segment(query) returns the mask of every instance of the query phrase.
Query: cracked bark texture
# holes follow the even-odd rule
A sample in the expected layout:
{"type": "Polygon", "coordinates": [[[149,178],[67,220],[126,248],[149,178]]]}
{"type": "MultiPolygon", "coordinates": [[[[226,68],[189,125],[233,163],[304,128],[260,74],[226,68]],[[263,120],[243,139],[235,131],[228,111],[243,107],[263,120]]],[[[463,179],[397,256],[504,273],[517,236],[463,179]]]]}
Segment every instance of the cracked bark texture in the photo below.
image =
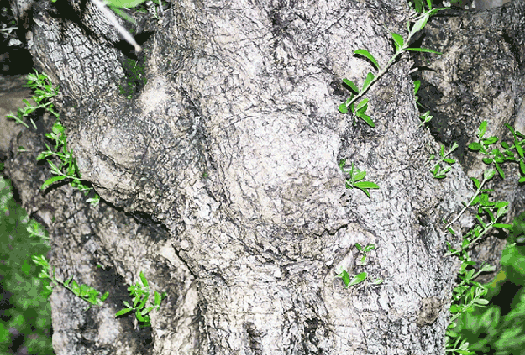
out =
{"type": "MultiPolygon", "coordinates": [[[[338,112],[337,107],[349,94],[340,84],[345,77],[361,85],[372,64],[354,55],[352,50],[366,48],[384,65],[392,54],[390,31],[406,36],[407,6],[401,2],[279,1],[179,1],[156,19],[140,14],[134,31],[143,37],[144,54],[136,58],[144,62],[147,82],[130,100],[119,94],[124,59],[132,55],[93,4],[65,1],[53,4],[46,0],[33,3],[26,38],[36,64],[61,88],[56,103],[84,180],[90,181],[103,199],[97,207],[89,206],[84,195],[65,184],[40,192],[37,188],[51,175],[47,166],[34,164],[36,156],[45,148],[43,132],[26,129],[12,140],[11,147],[23,145],[28,152],[10,154],[5,167],[27,210],[44,223],[51,235],[52,250],[50,259],[60,279],[70,278],[111,294],[103,306],[83,311],[87,304],[63,288],[55,288],[51,297],[53,316],[53,346],[58,354],[442,354],[451,293],[460,262],[446,255],[446,240],[457,246],[460,240],[445,233],[441,220],[453,218],[473,193],[468,164],[456,164],[445,180],[432,179],[428,154],[437,152],[443,136],[421,128],[410,78],[411,58],[405,55],[366,95],[370,100],[368,112],[377,125],[373,129],[338,112]],[[136,282],[142,269],[153,290],[168,292],[159,310],[151,313],[152,328],[137,329],[133,314],[115,319],[114,315],[128,299],[126,287],[136,282]],[[382,189],[372,191],[370,199],[359,190],[345,190],[345,176],[337,166],[339,159],[351,161],[382,189]],[[383,278],[384,284],[345,288],[334,270],[343,265],[351,275],[366,271],[371,279],[383,278]],[[368,265],[361,265],[354,244],[375,244],[377,249],[367,254],[368,265]]],[[[458,50],[447,36],[426,46],[449,54],[458,50]]],[[[52,120],[47,115],[38,122],[49,132],[52,120]]],[[[470,14],[462,14],[464,21],[483,21],[470,14]]],[[[486,98],[492,93],[481,85],[479,96],[486,98]]],[[[511,11],[522,11],[524,2],[516,2],[511,11]]],[[[472,223],[472,214],[462,219],[462,226],[472,223]]],[[[463,131],[470,140],[474,129],[463,131]]]]}
{"type": "MultiPolygon", "coordinates": [[[[468,149],[469,144],[477,141],[477,132],[481,121],[487,121],[487,132],[484,137],[498,136],[500,140],[493,148],[501,148],[499,142],[504,141],[511,143],[515,140],[506,123],[521,133],[525,132],[525,84],[523,80],[525,69],[525,9],[523,1],[515,1],[489,11],[470,13],[452,10],[443,13],[450,16],[435,18],[424,30],[423,47],[430,47],[445,54],[438,57],[419,56],[416,60],[417,65],[427,66],[426,70],[420,71],[415,77],[421,81],[421,102],[434,118],[429,124],[432,134],[447,146],[457,142],[459,146],[456,156],[468,176],[476,177],[481,181],[483,172],[488,166],[481,161],[486,156],[468,149]]],[[[525,191],[518,183],[520,175],[518,163],[506,163],[501,166],[505,176],[504,180],[497,174],[486,187],[495,190],[491,193],[492,201],[509,201],[509,211],[503,222],[510,223],[525,210],[525,191]]],[[[488,282],[500,271],[501,252],[506,244],[506,236],[491,232],[486,240],[471,251],[478,268],[484,262],[498,267],[494,272],[481,275],[477,281],[488,282]]]]}

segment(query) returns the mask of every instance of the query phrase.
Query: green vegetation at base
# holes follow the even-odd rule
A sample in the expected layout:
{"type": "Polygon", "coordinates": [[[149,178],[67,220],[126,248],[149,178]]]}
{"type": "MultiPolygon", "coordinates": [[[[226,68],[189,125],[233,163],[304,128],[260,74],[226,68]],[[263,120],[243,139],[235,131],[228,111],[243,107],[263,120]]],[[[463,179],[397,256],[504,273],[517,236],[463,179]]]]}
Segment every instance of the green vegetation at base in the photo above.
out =
{"type": "Polygon", "coordinates": [[[26,212],[13,199],[12,187],[9,181],[0,177],[0,244],[3,245],[0,260],[0,269],[3,307],[4,311],[0,317],[0,354],[10,354],[19,347],[25,347],[29,354],[46,355],[54,354],[51,342],[51,308],[48,298],[50,294],[46,288],[50,282],[37,278],[42,269],[31,260],[31,256],[35,254],[47,254],[50,249],[45,230],[35,220],[30,220],[26,212]]]}

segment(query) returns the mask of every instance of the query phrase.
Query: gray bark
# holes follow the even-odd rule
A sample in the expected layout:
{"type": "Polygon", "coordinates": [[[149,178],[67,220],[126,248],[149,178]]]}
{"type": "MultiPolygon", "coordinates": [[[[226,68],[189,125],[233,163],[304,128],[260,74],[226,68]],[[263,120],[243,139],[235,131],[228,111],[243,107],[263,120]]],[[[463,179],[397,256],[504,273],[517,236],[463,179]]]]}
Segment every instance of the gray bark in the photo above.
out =
{"type": "MultiPolygon", "coordinates": [[[[85,196],[65,184],[42,193],[37,188],[51,175],[47,166],[34,164],[45,143],[43,135],[25,128],[10,146],[24,145],[29,152],[10,155],[5,167],[26,208],[45,224],[52,238],[51,262],[61,280],[69,277],[111,295],[103,306],[83,311],[87,303],[63,288],[55,288],[51,297],[53,316],[53,347],[60,354],[442,354],[451,293],[459,264],[456,258],[446,256],[446,240],[457,246],[460,240],[444,232],[443,218],[452,219],[474,192],[469,177],[480,169],[466,152],[445,180],[433,180],[427,156],[439,149],[439,144],[463,136],[463,148],[472,139],[482,119],[489,120],[490,133],[497,134],[502,121],[520,127],[522,86],[523,25],[514,19],[524,11],[523,0],[505,5],[506,12],[477,15],[459,13],[461,17],[430,21],[438,38],[424,47],[440,50],[444,55],[431,57],[438,69],[424,78],[429,83],[418,97],[435,107],[435,125],[429,130],[420,128],[410,75],[411,59],[406,55],[369,91],[369,113],[377,125],[373,129],[338,112],[337,107],[348,95],[341,85],[343,77],[360,83],[372,66],[352,52],[366,47],[383,65],[392,54],[390,31],[406,36],[407,5],[397,2],[346,2],[335,1],[285,2],[177,2],[156,21],[145,14],[138,22],[137,33],[153,31],[144,44],[147,83],[130,101],[118,93],[124,56],[116,33],[90,2],[81,13],[79,2],[71,3],[80,23],[68,20],[61,9],[47,1],[34,2],[28,43],[36,64],[60,85],[61,94],[56,102],[84,180],[90,181],[103,199],[97,208],[87,205],[85,196]],[[142,269],[153,290],[168,292],[160,310],[151,313],[153,327],[136,330],[132,315],[115,319],[114,315],[129,298],[126,287],[136,282],[142,269]],[[337,164],[342,157],[351,161],[382,189],[372,191],[370,199],[358,189],[345,190],[344,176],[337,164]],[[386,280],[381,286],[367,285],[345,289],[334,271],[342,264],[351,275],[365,271],[373,278],[386,280]],[[472,33],[458,25],[479,27],[479,43],[485,38],[494,45],[483,47],[484,53],[502,60],[488,63],[471,44],[472,33]],[[355,243],[376,245],[365,266],[359,265],[355,243]],[[490,79],[501,84],[498,99],[479,74],[491,72],[490,79]],[[478,99],[479,106],[467,111],[464,107],[466,94],[478,99]],[[484,25],[499,26],[502,32],[489,34],[484,25]],[[504,33],[513,35],[511,43],[503,42],[504,33]],[[438,128],[446,123],[454,135],[438,128]],[[454,72],[454,67],[462,67],[465,73],[454,72]]],[[[513,196],[513,213],[524,205],[522,192],[514,182],[497,191],[502,196],[513,196]]],[[[506,181],[517,181],[518,171],[510,169],[506,181]]],[[[471,212],[460,223],[466,229],[473,221],[471,212]]],[[[53,122],[49,116],[42,119],[48,132],[53,122]]]]}

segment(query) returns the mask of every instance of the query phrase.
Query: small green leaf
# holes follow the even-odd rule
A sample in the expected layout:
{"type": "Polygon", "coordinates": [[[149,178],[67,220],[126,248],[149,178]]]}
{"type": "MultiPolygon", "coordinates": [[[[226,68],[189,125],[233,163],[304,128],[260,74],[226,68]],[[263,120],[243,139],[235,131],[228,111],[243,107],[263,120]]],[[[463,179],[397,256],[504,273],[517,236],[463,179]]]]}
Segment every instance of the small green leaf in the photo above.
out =
{"type": "Polygon", "coordinates": [[[369,116],[365,114],[361,111],[358,111],[355,115],[363,119],[369,126],[373,128],[375,127],[375,123],[371,120],[370,116],[369,116]]]}
{"type": "Polygon", "coordinates": [[[348,111],[347,107],[345,103],[343,103],[339,105],[339,111],[342,113],[348,113],[348,111]]]}
{"type": "Polygon", "coordinates": [[[495,170],[493,169],[489,169],[491,170],[486,170],[484,173],[484,177],[487,181],[491,179],[495,174],[495,170]]]}
{"type": "MultiPolygon", "coordinates": [[[[419,89],[421,82],[419,81],[415,81],[413,82],[414,84],[414,95],[417,95],[417,93],[419,89]]],[[[428,112],[427,113],[428,115],[428,112]]]]}
{"type": "Polygon", "coordinates": [[[474,143],[476,142],[469,144],[468,148],[476,151],[477,151],[481,149],[481,145],[478,143],[474,143]]]}
{"type": "Polygon", "coordinates": [[[353,82],[354,81],[349,80],[345,78],[344,80],[343,78],[343,82],[352,89],[355,93],[359,93],[359,89],[357,87],[353,82]]]}
{"type": "Polygon", "coordinates": [[[408,48],[405,50],[415,51],[424,52],[433,53],[437,54],[442,55],[443,53],[428,49],[422,48],[408,48]]]}
{"type": "Polygon", "coordinates": [[[125,308],[119,311],[115,314],[115,317],[117,317],[124,314],[128,313],[133,310],[135,309],[133,308],[125,308]]]}
{"type": "Polygon", "coordinates": [[[369,181],[360,181],[362,182],[358,182],[354,183],[354,186],[359,188],[372,189],[380,189],[380,187],[374,183],[369,181]]]}
{"type": "Polygon", "coordinates": [[[469,178],[474,181],[476,188],[478,189],[480,188],[480,184],[479,180],[473,177],[469,178]]]}
{"type": "Polygon", "coordinates": [[[482,121],[484,122],[481,122],[478,132],[478,136],[480,141],[486,132],[487,121],[482,121]]]}
{"type": "Polygon", "coordinates": [[[156,305],[160,305],[161,299],[161,295],[156,291],[154,291],[154,304],[156,305]]]}
{"type": "Polygon", "coordinates": [[[495,163],[496,168],[500,175],[502,179],[505,179],[505,175],[501,168],[500,167],[498,163],[495,163]]]}
{"type": "Polygon", "coordinates": [[[366,77],[365,80],[362,91],[364,91],[368,88],[370,84],[374,79],[375,78],[374,74],[373,74],[369,72],[366,77]]]}
{"type": "MultiPolygon", "coordinates": [[[[391,33],[391,35],[393,38],[395,42],[396,49],[396,53],[400,52],[404,44],[404,41],[401,35],[395,33],[391,33]]],[[[417,92],[417,88],[414,93],[415,95],[417,92]]]]}
{"type": "Polygon", "coordinates": [[[424,28],[428,20],[429,16],[428,14],[425,14],[419,18],[416,22],[412,28],[412,29],[410,32],[410,37],[415,33],[419,31],[423,28],[424,28]]]}
{"type": "Polygon", "coordinates": [[[503,228],[510,229],[512,228],[512,224],[495,223],[492,226],[495,228],[503,228]]]}
{"type": "Polygon", "coordinates": [[[370,99],[366,98],[364,99],[357,105],[356,110],[358,111],[362,108],[366,106],[366,105],[369,100],[370,99]]]}
{"type": "Polygon", "coordinates": [[[44,182],[44,183],[40,188],[41,190],[45,190],[46,188],[52,184],[57,181],[63,180],[67,178],[66,176],[54,176],[52,177],[44,182]]]}
{"type": "Polygon", "coordinates": [[[489,137],[491,138],[484,139],[482,140],[483,144],[488,145],[496,143],[498,141],[498,137],[489,137]]]}
{"type": "Polygon", "coordinates": [[[521,142],[517,142],[515,143],[516,145],[516,149],[518,153],[523,160],[524,157],[523,152],[521,144],[521,142]]]}
{"type": "Polygon", "coordinates": [[[149,287],[148,281],[146,279],[142,271],[140,271],[139,276],[142,281],[142,282],[145,287],[149,287]]]}
{"type": "Polygon", "coordinates": [[[365,272],[363,272],[359,274],[354,276],[352,280],[349,284],[348,286],[352,286],[358,284],[362,282],[366,279],[367,275],[367,273],[365,272]]]}
{"type": "Polygon", "coordinates": [[[362,171],[357,173],[353,176],[353,180],[356,181],[361,180],[366,176],[366,172],[364,171],[362,171]]]}
{"type": "Polygon", "coordinates": [[[374,57],[366,50],[355,50],[354,53],[360,55],[362,55],[369,59],[376,67],[378,70],[382,70],[381,69],[378,63],[374,57]]]}

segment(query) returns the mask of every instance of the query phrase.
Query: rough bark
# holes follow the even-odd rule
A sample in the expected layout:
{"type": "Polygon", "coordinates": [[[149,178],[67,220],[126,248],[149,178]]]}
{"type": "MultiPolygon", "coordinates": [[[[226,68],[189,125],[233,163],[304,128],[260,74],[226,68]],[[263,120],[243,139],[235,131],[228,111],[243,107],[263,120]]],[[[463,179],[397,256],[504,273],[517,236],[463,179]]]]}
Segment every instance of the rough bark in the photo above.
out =
{"type": "MultiPolygon", "coordinates": [[[[477,141],[477,130],[482,121],[488,121],[486,137],[497,136],[502,141],[513,142],[512,132],[504,125],[508,124],[521,133],[525,132],[525,85],[523,80],[525,67],[525,38],[523,34],[525,27],[523,2],[515,1],[487,12],[467,13],[460,11],[446,11],[447,16],[436,18],[426,27],[422,47],[431,47],[445,54],[441,56],[423,59],[421,56],[416,62],[424,68],[414,76],[422,82],[420,90],[421,101],[434,117],[430,123],[431,133],[440,141],[450,147],[455,141],[459,144],[458,155],[462,167],[467,175],[479,178],[487,167],[482,161],[483,155],[468,149],[469,143],[477,141]]],[[[525,212],[525,198],[523,186],[518,186],[519,166],[515,163],[507,163],[502,165],[506,178],[502,179],[497,175],[487,187],[495,190],[491,193],[492,201],[509,201],[509,210],[504,222],[511,223],[520,213],[525,212]]],[[[472,249],[472,257],[479,267],[484,262],[497,267],[495,271],[479,277],[478,282],[489,282],[500,269],[499,261],[506,242],[505,235],[495,233],[491,233],[485,242],[472,249]]]]}
{"type": "MultiPolygon", "coordinates": [[[[459,241],[443,231],[442,219],[451,219],[474,192],[468,176],[475,168],[468,155],[444,180],[432,179],[428,155],[456,136],[421,129],[410,77],[411,62],[406,55],[369,91],[369,112],[377,125],[374,129],[337,112],[337,107],[348,95],[341,85],[343,77],[360,83],[372,66],[352,52],[365,47],[383,64],[392,54],[389,31],[406,35],[407,6],[400,2],[347,2],[334,1],[284,2],[201,2],[185,0],[173,4],[158,21],[143,15],[137,26],[137,33],[149,33],[144,44],[147,83],[130,101],[118,93],[125,47],[92,4],[34,2],[27,39],[36,64],[60,85],[61,95],[56,103],[83,176],[103,199],[95,209],[86,203],[84,195],[65,184],[42,193],[37,188],[51,175],[47,166],[34,164],[45,143],[42,133],[24,128],[11,146],[25,145],[27,153],[11,153],[5,167],[26,208],[46,225],[52,241],[51,262],[61,280],[70,277],[111,295],[104,305],[84,311],[86,303],[65,289],[55,288],[51,297],[53,313],[53,346],[59,354],[442,354],[450,297],[458,267],[457,259],[445,256],[447,240],[456,245],[459,241]],[[136,282],[142,269],[153,290],[168,292],[159,312],[152,312],[152,327],[135,331],[134,316],[113,318],[128,297],[126,287],[136,282]],[[353,162],[381,187],[368,197],[359,190],[345,190],[344,176],[336,163],[343,158],[353,162]],[[382,285],[344,288],[334,271],[342,264],[351,275],[364,271],[385,281],[382,285]],[[376,245],[365,266],[359,264],[355,243],[376,245]]],[[[500,46],[512,28],[513,41],[503,54],[495,45],[484,47],[485,53],[496,53],[513,63],[512,76],[499,75],[507,109],[505,118],[487,117],[493,133],[502,121],[520,126],[516,115],[521,89],[523,27],[502,12],[491,12],[491,24],[505,23],[508,28],[491,39],[500,46]]],[[[472,139],[481,119],[473,112],[457,122],[456,92],[476,96],[452,81],[425,79],[449,101],[432,100],[433,91],[418,95],[436,106],[436,124],[459,122],[464,145],[472,139]]],[[[470,32],[444,26],[438,39],[425,46],[445,52],[444,57],[433,56],[431,61],[469,66],[469,61],[446,62],[469,50],[470,32]]],[[[481,27],[488,24],[489,15],[458,14],[459,18],[446,20],[481,27]]],[[[476,87],[481,111],[493,107],[483,101],[494,95],[482,82],[476,87]]],[[[523,0],[505,5],[506,13],[523,14],[523,0]]],[[[516,184],[505,186],[515,194],[514,206],[523,206],[516,184]]],[[[479,78],[486,61],[463,79],[479,78]]],[[[454,67],[443,65],[433,74],[444,76],[454,67]]],[[[53,123],[49,116],[41,120],[48,131],[53,123]]],[[[461,220],[464,227],[472,223],[472,214],[461,220]]],[[[509,170],[509,181],[518,171],[509,170]]]]}

